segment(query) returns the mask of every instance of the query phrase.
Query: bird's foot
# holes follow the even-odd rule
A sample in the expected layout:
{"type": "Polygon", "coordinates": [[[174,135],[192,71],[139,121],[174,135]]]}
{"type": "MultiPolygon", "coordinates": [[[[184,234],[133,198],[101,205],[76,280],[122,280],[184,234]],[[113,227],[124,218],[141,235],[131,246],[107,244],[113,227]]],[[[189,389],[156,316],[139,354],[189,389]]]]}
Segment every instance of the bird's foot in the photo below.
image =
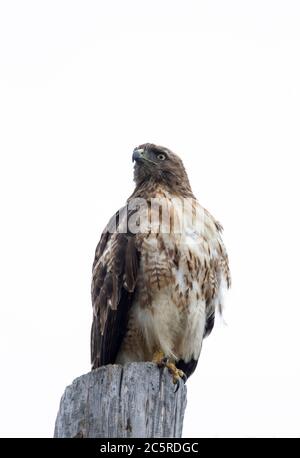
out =
{"type": "Polygon", "coordinates": [[[184,372],[176,367],[176,365],[170,361],[168,357],[165,357],[164,353],[160,350],[154,353],[152,361],[154,363],[160,368],[168,368],[168,370],[171,374],[173,379],[173,383],[176,384],[176,388],[175,392],[178,390],[179,386],[180,379],[182,379],[185,383],[187,379],[187,378],[184,372]]]}
{"type": "Polygon", "coordinates": [[[184,383],[186,382],[187,378],[185,374],[182,370],[178,369],[175,364],[171,362],[167,362],[166,365],[166,366],[171,374],[172,374],[173,379],[173,383],[177,385],[177,390],[178,388],[180,379],[183,379],[184,383]]]}
{"type": "Polygon", "coordinates": [[[164,353],[160,350],[159,350],[155,352],[153,356],[152,362],[156,364],[160,367],[165,366],[164,362],[166,358],[165,357],[164,353]]]}

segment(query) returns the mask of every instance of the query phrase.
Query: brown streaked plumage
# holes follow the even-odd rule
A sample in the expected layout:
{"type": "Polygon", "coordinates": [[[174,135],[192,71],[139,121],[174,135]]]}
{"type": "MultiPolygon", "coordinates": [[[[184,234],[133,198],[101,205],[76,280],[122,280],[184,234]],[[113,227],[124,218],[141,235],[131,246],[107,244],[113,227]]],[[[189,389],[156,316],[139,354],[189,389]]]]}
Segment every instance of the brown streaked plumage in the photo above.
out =
{"type": "Polygon", "coordinates": [[[222,289],[230,287],[230,275],[226,251],[221,238],[222,226],[198,202],[192,192],[186,172],[180,158],[168,149],[151,144],[144,144],[135,149],[133,157],[135,161],[134,175],[136,187],[125,207],[118,211],[108,224],[102,235],[95,254],[92,285],[93,319],[91,335],[91,356],[93,369],[109,363],[124,363],[134,361],[153,361],[159,351],[188,376],[195,370],[200,353],[203,339],[213,329],[215,309],[222,310],[222,289]],[[131,207],[136,199],[142,199],[146,206],[138,208],[140,228],[142,221],[148,221],[143,230],[136,232],[129,222],[131,217],[135,217],[137,210],[131,207]],[[158,221],[154,218],[152,199],[161,199],[169,213],[169,231],[163,223],[163,209],[159,206],[158,221]],[[177,232],[177,222],[182,230],[177,232]]]}

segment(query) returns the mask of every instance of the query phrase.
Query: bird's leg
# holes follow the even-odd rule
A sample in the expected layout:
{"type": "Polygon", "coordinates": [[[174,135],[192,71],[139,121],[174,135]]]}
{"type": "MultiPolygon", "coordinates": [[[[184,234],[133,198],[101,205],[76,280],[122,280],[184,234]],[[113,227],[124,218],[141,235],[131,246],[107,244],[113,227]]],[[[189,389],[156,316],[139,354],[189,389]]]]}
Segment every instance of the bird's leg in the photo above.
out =
{"type": "Polygon", "coordinates": [[[162,368],[166,367],[172,375],[174,384],[179,385],[179,380],[182,379],[186,382],[187,378],[185,374],[182,370],[178,369],[174,363],[170,361],[168,357],[165,357],[164,353],[160,350],[159,350],[154,353],[153,357],[152,362],[158,365],[158,367],[162,368]]]}

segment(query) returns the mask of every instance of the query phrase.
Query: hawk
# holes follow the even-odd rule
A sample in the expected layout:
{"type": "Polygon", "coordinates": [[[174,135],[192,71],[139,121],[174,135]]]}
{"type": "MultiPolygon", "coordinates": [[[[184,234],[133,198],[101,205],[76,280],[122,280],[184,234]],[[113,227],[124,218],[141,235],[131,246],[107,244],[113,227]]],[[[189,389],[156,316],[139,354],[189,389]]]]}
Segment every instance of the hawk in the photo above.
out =
{"type": "Polygon", "coordinates": [[[167,148],[148,143],[133,149],[135,190],[125,205],[111,219],[106,227],[96,248],[92,278],[93,322],[91,332],[91,352],[92,370],[107,364],[123,364],[131,362],[154,361],[161,367],[166,366],[173,375],[174,384],[181,378],[185,380],[193,373],[197,365],[203,340],[213,329],[216,310],[222,311],[223,303],[222,292],[230,286],[230,274],[227,254],[221,237],[222,227],[207,210],[200,205],[193,194],[186,171],[180,158],[167,148]]]}

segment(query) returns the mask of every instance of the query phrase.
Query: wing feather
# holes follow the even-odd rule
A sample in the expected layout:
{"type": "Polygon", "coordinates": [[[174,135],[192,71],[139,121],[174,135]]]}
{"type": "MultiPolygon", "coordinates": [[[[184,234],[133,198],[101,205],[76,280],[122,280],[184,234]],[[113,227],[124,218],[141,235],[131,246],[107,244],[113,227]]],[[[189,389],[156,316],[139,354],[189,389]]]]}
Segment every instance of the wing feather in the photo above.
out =
{"type": "Polygon", "coordinates": [[[216,307],[220,313],[222,313],[223,305],[223,288],[229,288],[231,284],[231,279],[227,252],[224,244],[222,240],[221,235],[223,229],[221,224],[215,220],[209,212],[205,210],[210,225],[214,226],[214,229],[210,237],[210,247],[208,248],[209,258],[206,264],[206,272],[203,283],[206,303],[206,320],[204,333],[204,337],[208,336],[211,332],[214,326],[215,318],[215,313],[216,307]]]}
{"type": "Polygon", "coordinates": [[[91,360],[93,369],[109,363],[114,363],[123,338],[127,328],[127,321],[128,311],[132,302],[136,284],[138,269],[139,257],[135,241],[135,235],[129,231],[122,233],[117,230],[122,221],[121,215],[125,215],[124,206],[110,221],[106,227],[97,246],[93,266],[92,291],[93,315],[93,320],[91,332],[91,360]]]}

